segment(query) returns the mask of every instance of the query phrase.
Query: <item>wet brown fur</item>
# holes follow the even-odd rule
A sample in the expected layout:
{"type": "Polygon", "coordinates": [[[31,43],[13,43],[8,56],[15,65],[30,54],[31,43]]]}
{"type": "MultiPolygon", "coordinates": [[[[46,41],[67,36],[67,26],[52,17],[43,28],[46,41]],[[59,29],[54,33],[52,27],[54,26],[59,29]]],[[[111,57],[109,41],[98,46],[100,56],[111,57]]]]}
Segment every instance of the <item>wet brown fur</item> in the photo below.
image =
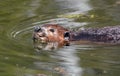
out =
{"type": "Polygon", "coordinates": [[[60,42],[64,41],[64,35],[63,35],[65,31],[69,31],[63,27],[56,24],[47,24],[42,26],[45,27],[47,30],[47,28],[51,28],[56,29],[56,30],[58,37],[49,35],[48,38],[49,41],[55,41],[60,42]]]}
{"type": "Polygon", "coordinates": [[[55,24],[46,24],[42,26],[40,27],[42,27],[46,28],[44,29],[48,31],[44,32],[35,32],[33,34],[34,38],[37,38],[35,39],[40,40],[46,42],[57,42],[61,44],[59,45],[65,45],[63,44],[67,42],[65,41],[64,40],[64,32],[69,31],[67,29],[59,25],[55,24]],[[42,39],[41,40],[42,36],[40,38],[39,35],[41,33],[47,33],[47,35],[42,39]],[[53,33],[48,30],[51,28],[55,30],[55,32],[53,32],[53,33]],[[54,35],[54,33],[55,33],[55,34],[54,35]]]}

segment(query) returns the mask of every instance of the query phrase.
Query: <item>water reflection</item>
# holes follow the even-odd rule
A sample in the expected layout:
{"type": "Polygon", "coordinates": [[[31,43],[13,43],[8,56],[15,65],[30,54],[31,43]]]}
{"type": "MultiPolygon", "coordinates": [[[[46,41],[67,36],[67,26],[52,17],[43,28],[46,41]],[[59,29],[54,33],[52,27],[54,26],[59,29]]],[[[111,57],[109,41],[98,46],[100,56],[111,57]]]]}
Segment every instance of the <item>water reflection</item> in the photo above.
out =
{"type": "Polygon", "coordinates": [[[53,42],[43,43],[36,42],[33,44],[35,49],[37,50],[35,51],[39,50],[40,51],[44,50],[51,51],[56,50],[64,46],[64,45],[57,42],[53,42]]]}
{"type": "MultiPolygon", "coordinates": [[[[69,9],[69,11],[70,9],[69,14],[79,14],[87,11],[92,9],[88,2],[90,0],[73,0],[75,1],[71,0],[57,0],[55,1],[59,2],[60,6],[64,9],[69,9]]],[[[68,14],[68,13],[67,12],[67,14],[68,14]]]]}
{"type": "MultiPolygon", "coordinates": [[[[42,44],[38,43],[37,45],[37,43],[34,45],[36,50],[36,52],[42,52],[43,49],[44,52],[47,51],[45,52],[50,51],[55,52],[55,54],[51,55],[53,54],[50,55],[53,59],[61,61],[56,63],[58,64],[53,64],[55,63],[51,64],[56,66],[52,66],[52,69],[50,70],[56,71],[62,74],[64,75],[62,76],[81,76],[82,72],[82,67],[81,69],[79,65],[80,59],[76,54],[77,50],[76,51],[76,46],[70,45],[72,46],[66,46],[58,44],[60,43],[54,42],[55,43],[51,42],[50,44],[50,42],[46,44],[42,44]],[[53,51],[54,50],[56,51],[53,51]]],[[[44,68],[47,68],[45,67],[44,66],[46,63],[42,64],[41,63],[41,62],[35,63],[38,65],[43,65],[43,69],[44,68]]],[[[45,65],[48,66],[50,67],[50,65],[45,65]]]]}
{"type": "Polygon", "coordinates": [[[58,63],[66,67],[67,73],[67,75],[65,76],[81,76],[82,72],[82,67],[81,69],[78,62],[80,61],[80,57],[79,59],[78,56],[76,54],[77,51],[75,46],[67,46],[69,47],[65,47],[61,49],[58,51],[57,50],[57,54],[54,56],[52,57],[57,58],[63,62],[60,62],[58,63]],[[66,49],[67,49],[67,50],[66,51],[66,49]]]}

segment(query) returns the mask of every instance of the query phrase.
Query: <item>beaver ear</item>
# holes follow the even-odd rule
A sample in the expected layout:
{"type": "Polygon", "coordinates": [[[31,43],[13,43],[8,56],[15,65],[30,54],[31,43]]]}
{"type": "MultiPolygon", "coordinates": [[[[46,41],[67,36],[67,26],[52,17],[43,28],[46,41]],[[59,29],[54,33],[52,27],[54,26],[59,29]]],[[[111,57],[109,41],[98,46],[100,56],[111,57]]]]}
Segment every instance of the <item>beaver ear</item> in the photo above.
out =
{"type": "Polygon", "coordinates": [[[69,32],[65,32],[64,34],[64,38],[65,40],[69,40],[70,36],[70,33],[69,32]]]}
{"type": "Polygon", "coordinates": [[[68,46],[71,44],[69,43],[70,37],[70,31],[69,33],[68,31],[64,33],[64,38],[65,44],[63,45],[68,46]]]}

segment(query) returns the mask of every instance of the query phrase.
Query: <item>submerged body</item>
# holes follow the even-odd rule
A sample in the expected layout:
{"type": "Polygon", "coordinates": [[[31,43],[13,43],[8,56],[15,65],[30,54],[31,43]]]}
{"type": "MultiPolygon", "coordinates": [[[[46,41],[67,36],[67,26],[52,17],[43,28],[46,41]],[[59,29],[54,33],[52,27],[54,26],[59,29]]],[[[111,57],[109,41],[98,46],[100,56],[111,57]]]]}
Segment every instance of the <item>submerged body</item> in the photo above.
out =
{"type": "Polygon", "coordinates": [[[71,32],[71,39],[69,40],[88,40],[94,42],[100,42],[111,43],[116,44],[120,43],[120,26],[111,26],[113,27],[108,26],[110,27],[98,28],[100,29],[96,28],[90,28],[82,30],[78,32],[71,32]]]}
{"type": "Polygon", "coordinates": [[[40,40],[42,42],[57,42],[64,45],[69,45],[70,41],[79,41],[81,40],[95,42],[102,42],[106,43],[119,44],[120,42],[120,26],[114,26],[110,27],[98,28],[100,29],[96,28],[90,28],[79,31],[75,32],[77,31],[71,31],[59,25],[55,24],[48,24],[41,26],[42,27],[38,26],[37,25],[37,29],[36,27],[33,35],[33,39],[36,40],[40,40]]]}

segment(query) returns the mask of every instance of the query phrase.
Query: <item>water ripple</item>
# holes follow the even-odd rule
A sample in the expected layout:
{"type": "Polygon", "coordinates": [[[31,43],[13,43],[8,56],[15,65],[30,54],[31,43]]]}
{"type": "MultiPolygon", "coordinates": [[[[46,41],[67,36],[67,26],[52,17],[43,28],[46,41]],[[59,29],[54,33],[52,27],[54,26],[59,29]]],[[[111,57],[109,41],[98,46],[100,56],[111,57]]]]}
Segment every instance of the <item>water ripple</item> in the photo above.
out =
{"type": "MultiPolygon", "coordinates": [[[[38,22],[36,22],[27,25],[29,25],[23,26],[25,24],[21,25],[21,27],[20,26],[18,26],[13,29],[12,29],[12,31],[10,32],[10,37],[15,38],[19,37],[20,35],[23,35],[28,33],[32,33],[34,26],[40,25],[39,26],[43,25],[43,24],[59,24],[65,27],[72,29],[76,27],[80,27],[86,25],[87,23],[78,23],[78,22],[74,22],[74,20],[73,19],[68,19],[68,18],[55,18],[55,19],[49,19],[50,20],[38,21],[38,22]],[[13,31],[13,30],[15,30],[13,31]],[[19,27],[20,27],[20,28],[19,27]],[[21,27],[22,27],[22,28],[21,27]]],[[[22,37],[21,38],[22,38],[22,37]]]]}

